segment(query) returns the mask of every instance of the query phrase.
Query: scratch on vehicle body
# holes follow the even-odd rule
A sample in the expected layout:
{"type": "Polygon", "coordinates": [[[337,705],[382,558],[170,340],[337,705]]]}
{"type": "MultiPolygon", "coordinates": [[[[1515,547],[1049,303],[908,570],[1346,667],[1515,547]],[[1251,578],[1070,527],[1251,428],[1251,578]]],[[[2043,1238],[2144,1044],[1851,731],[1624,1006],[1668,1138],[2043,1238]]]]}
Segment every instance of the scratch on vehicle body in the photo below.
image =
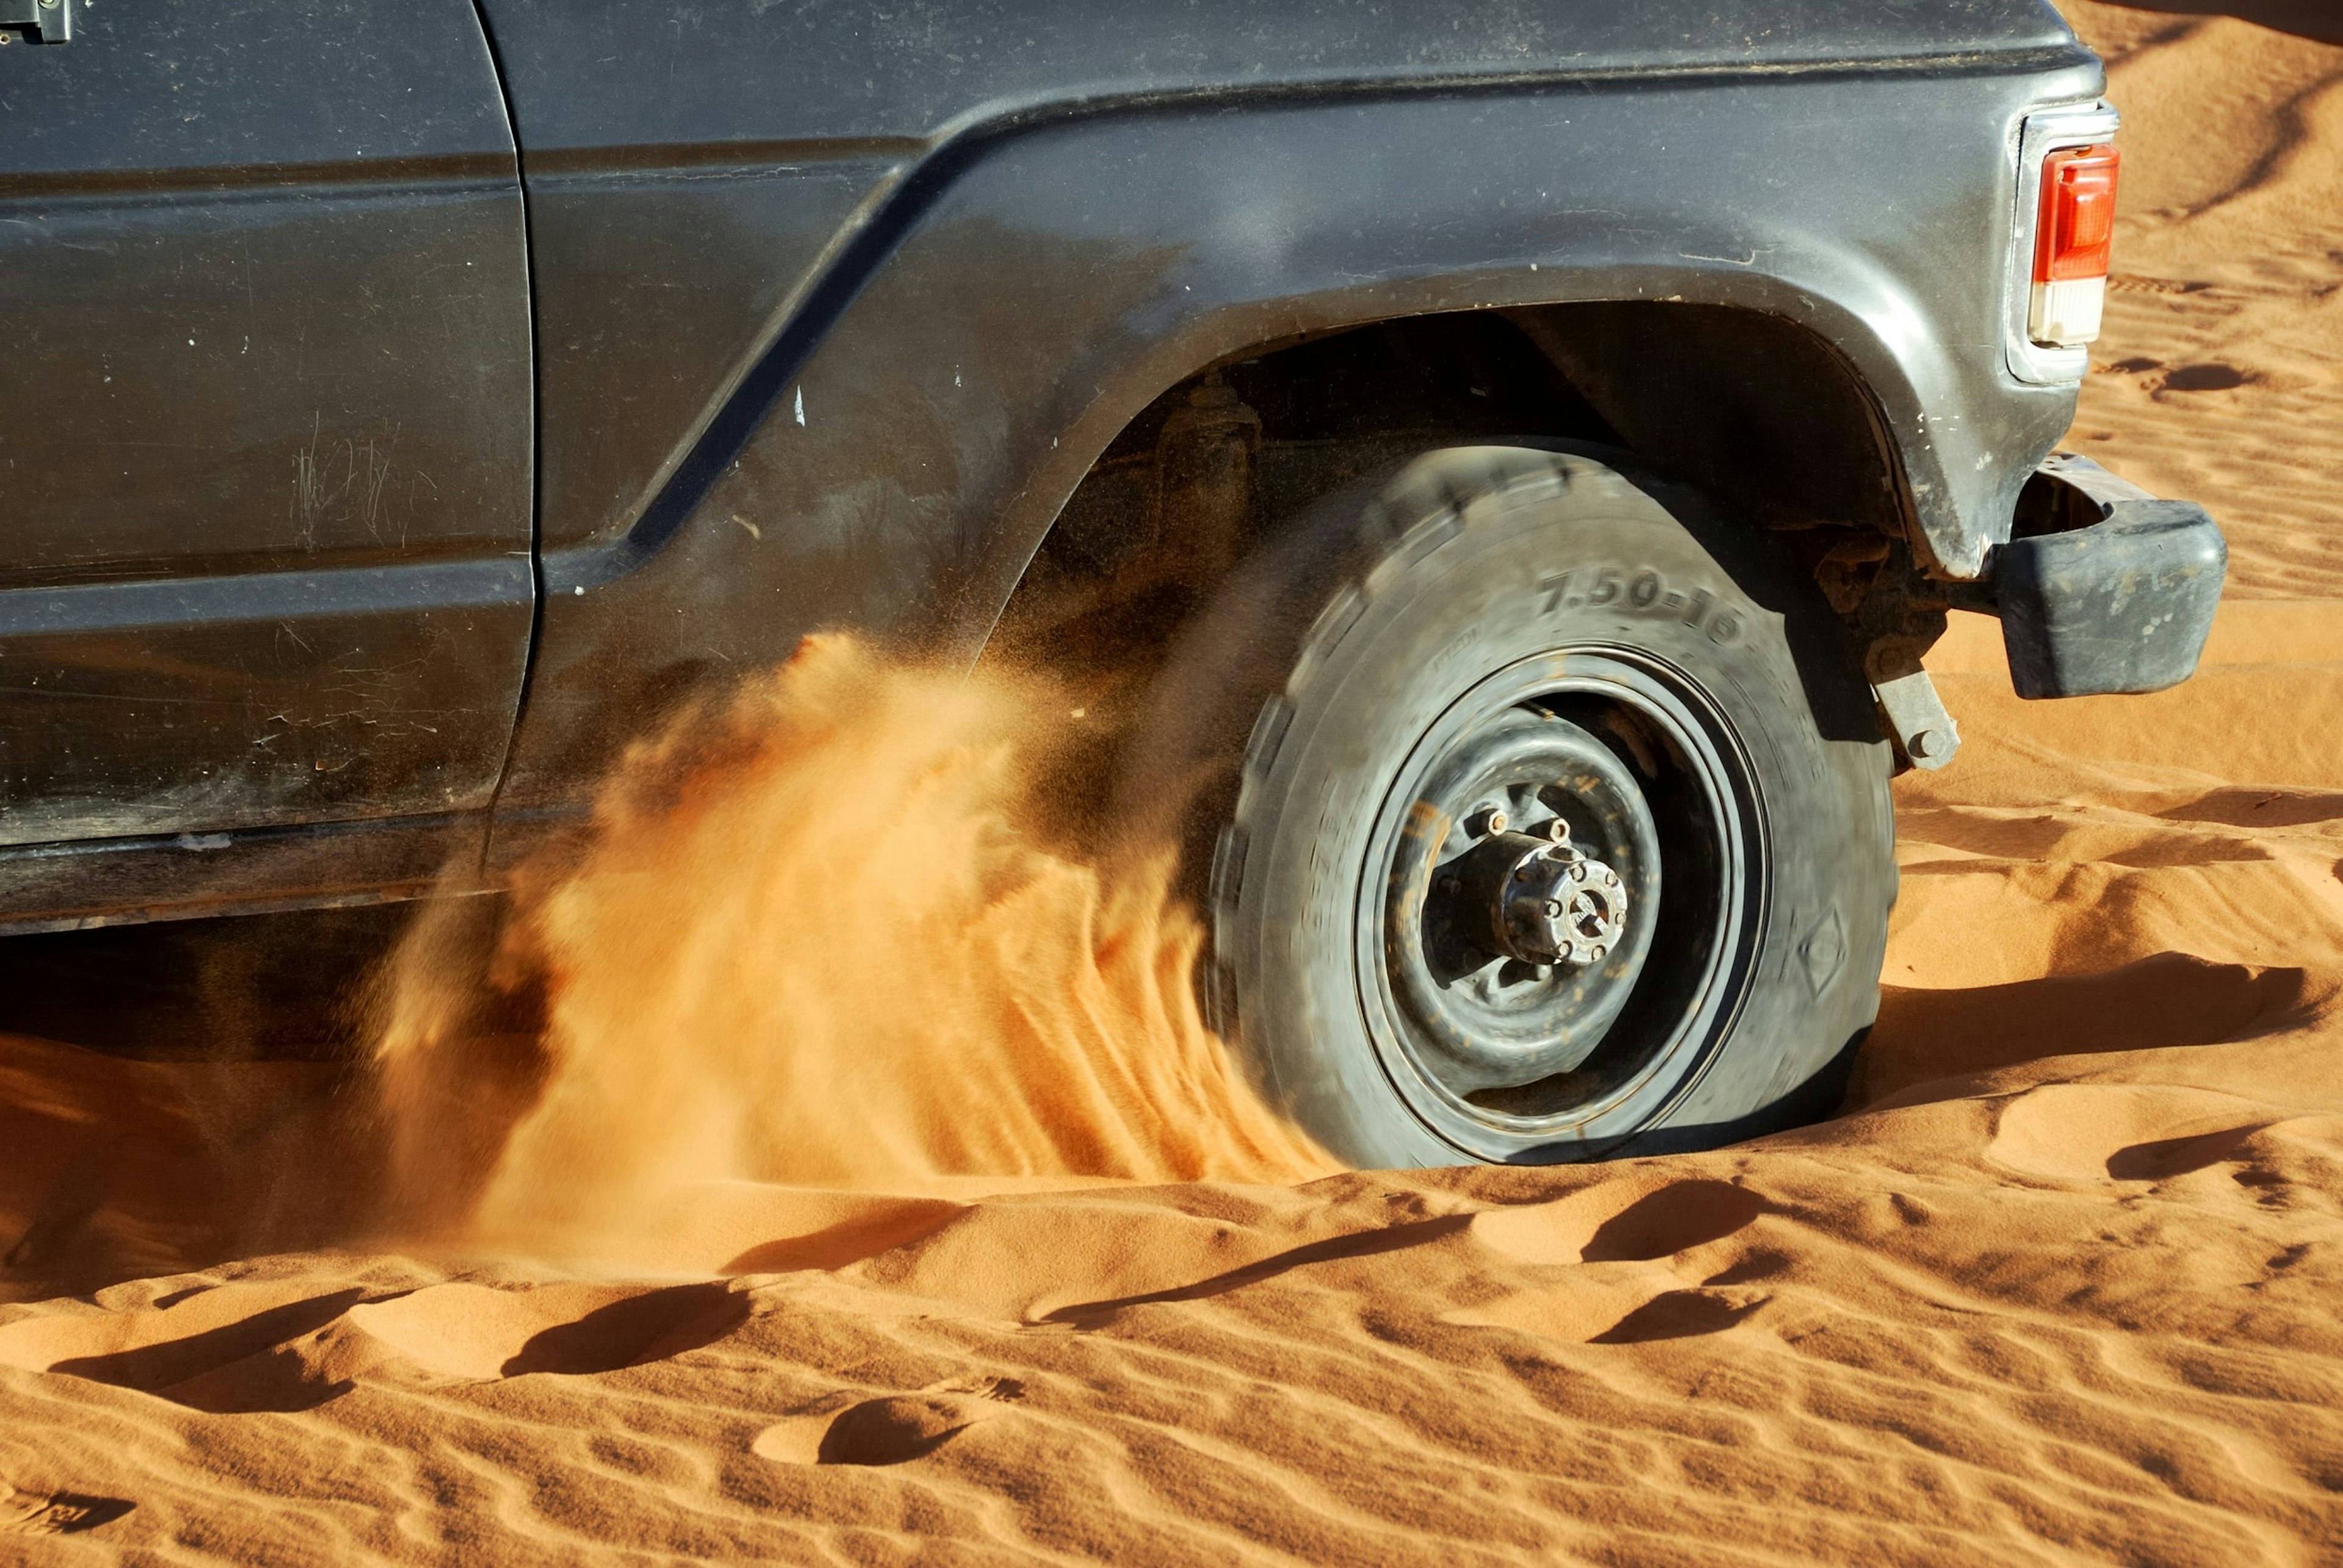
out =
{"type": "Polygon", "coordinates": [[[314,549],[317,514],[318,510],[318,487],[317,472],[317,448],[320,432],[322,412],[313,415],[313,433],[311,440],[295,457],[295,515],[297,541],[304,550],[314,549]]]}
{"type": "MultiPolygon", "coordinates": [[[[356,517],[370,538],[380,540],[385,494],[400,431],[395,427],[387,440],[344,438],[337,454],[322,439],[322,411],[313,415],[312,437],[295,457],[295,491],[293,508],[297,544],[306,552],[317,549],[319,523],[356,517]],[[331,471],[337,461],[341,471],[337,483],[331,471]]],[[[406,542],[403,523],[399,541],[406,542]]],[[[408,485],[410,503],[414,486],[408,485]]],[[[428,477],[417,476],[425,485],[428,477]]]]}

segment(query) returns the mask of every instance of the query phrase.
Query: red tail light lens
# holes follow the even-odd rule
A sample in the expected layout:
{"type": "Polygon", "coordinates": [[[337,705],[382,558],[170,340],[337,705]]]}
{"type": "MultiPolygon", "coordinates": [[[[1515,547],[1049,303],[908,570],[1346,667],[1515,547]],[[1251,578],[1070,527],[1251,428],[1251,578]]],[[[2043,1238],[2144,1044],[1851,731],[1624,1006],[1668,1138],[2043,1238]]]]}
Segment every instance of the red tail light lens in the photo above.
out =
{"type": "Polygon", "coordinates": [[[2105,277],[2109,269],[2120,156],[2113,146],[2104,145],[2055,151],[2045,159],[2034,278],[2042,284],[2105,277]]]}

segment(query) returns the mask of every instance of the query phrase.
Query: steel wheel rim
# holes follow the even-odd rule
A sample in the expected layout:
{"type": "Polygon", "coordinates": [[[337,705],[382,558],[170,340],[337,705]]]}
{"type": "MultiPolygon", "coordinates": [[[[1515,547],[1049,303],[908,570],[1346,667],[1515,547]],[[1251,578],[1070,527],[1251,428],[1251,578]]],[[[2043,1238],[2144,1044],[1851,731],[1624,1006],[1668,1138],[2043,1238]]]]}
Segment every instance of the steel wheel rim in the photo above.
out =
{"type": "MultiPolygon", "coordinates": [[[[1684,671],[1639,649],[1586,643],[1523,658],[1474,683],[1424,729],[1397,769],[1373,821],[1354,906],[1359,1003],[1383,1069],[1411,1113],[1460,1152],[1481,1159],[1581,1158],[1648,1121],[1691,1087],[1736,1014],[1748,985],[1764,890],[1764,823],[1748,762],[1735,729],[1708,691],[1684,671]],[[1474,779],[1536,769],[1544,758],[1578,755],[1591,739],[1597,786],[1550,799],[1592,859],[1613,856],[1629,906],[1621,942],[1596,969],[1620,971],[1587,986],[1585,968],[1545,980],[1515,974],[1511,1026],[1476,1046],[1441,1030],[1438,961],[1438,878],[1466,841],[1454,829],[1474,779]],[[1433,953],[1410,952],[1411,933],[1433,953]]],[[[1505,1007],[1446,1006],[1448,1024],[1509,1018],[1505,1007]]]]}

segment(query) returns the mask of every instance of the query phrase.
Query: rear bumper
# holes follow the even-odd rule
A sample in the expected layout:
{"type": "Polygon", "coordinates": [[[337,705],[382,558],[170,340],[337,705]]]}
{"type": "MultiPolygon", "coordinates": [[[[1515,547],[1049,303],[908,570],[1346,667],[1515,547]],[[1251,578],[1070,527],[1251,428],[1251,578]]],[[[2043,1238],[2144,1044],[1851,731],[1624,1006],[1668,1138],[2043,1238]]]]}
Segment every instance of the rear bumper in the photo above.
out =
{"type": "Polygon", "coordinates": [[[2017,510],[2016,535],[1995,554],[1991,580],[2016,691],[2028,699],[2150,692],[2176,685],[2195,672],[2226,578],[2227,544],[2216,522],[2195,503],[2159,499],[2083,457],[2062,452],[2043,464],[2026,487],[2017,510]]]}

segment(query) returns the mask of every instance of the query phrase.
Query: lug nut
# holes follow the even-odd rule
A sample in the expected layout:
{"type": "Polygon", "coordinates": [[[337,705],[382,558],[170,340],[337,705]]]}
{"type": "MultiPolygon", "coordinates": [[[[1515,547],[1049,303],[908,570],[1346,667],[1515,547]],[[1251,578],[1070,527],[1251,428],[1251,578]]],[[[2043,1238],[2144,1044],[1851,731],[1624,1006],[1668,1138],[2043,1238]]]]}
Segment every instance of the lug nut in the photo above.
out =
{"type": "Polygon", "coordinates": [[[1506,812],[1501,808],[1489,808],[1477,812],[1467,820],[1468,830],[1475,837],[1489,837],[1503,833],[1507,829],[1510,819],[1506,812]]]}

